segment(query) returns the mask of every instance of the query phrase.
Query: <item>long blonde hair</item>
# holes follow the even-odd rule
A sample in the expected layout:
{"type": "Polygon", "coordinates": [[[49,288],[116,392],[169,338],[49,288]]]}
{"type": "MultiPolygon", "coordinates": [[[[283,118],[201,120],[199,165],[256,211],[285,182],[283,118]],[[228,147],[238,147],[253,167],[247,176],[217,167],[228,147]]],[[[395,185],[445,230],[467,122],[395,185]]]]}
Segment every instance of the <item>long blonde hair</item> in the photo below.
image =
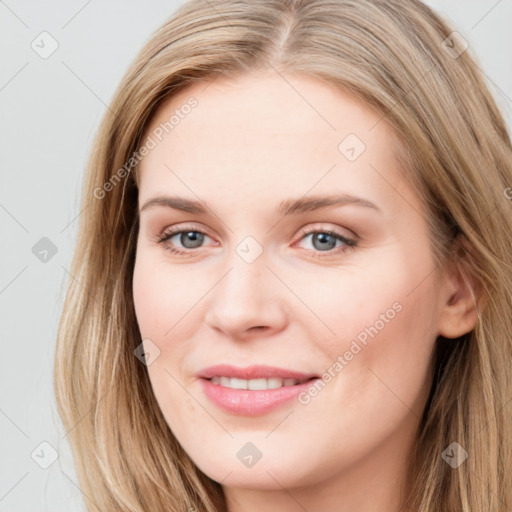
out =
{"type": "Polygon", "coordinates": [[[192,0],[184,4],[148,41],[122,80],[103,119],[93,147],[84,183],[79,230],[58,336],[55,360],[55,391],[59,410],[74,457],[80,485],[88,510],[151,512],[226,511],[222,487],[200,471],[184,451],[166,424],[152,391],[146,369],[133,352],[141,342],[132,299],[132,279],[138,226],[136,165],[145,127],[162,101],[191,83],[263,68],[315,76],[357,96],[393,127],[400,142],[403,173],[425,201],[434,255],[440,268],[454,260],[466,278],[471,279],[485,303],[473,331],[455,340],[437,339],[435,355],[435,371],[430,394],[418,432],[416,451],[411,457],[403,508],[416,512],[494,512],[512,510],[512,378],[512,148],[507,128],[470,50],[450,25],[418,0],[192,0]],[[452,442],[457,442],[469,456],[458,468],[452,468],[441,455],[452,442]]]}

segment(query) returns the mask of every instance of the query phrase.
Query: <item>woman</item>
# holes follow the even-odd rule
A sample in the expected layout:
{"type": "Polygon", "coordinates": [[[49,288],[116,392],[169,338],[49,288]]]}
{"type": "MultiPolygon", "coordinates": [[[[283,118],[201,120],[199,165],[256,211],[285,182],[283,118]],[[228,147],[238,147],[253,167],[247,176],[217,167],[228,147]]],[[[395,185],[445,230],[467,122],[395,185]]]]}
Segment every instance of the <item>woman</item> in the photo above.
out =
{"type": "Polygon", "coordinates": [[[98,133],[84,185],[84,208],[69,288],[58,336],[55,373],[56,395],[89,511],[292,511],[299,510],[447,512],[504,511],[512,508],[511,377],[512,277],[512,148],[506,126],[462,37],[418,0],[261,1],[191,0],[154,34],[122,80],[98,133]]]}

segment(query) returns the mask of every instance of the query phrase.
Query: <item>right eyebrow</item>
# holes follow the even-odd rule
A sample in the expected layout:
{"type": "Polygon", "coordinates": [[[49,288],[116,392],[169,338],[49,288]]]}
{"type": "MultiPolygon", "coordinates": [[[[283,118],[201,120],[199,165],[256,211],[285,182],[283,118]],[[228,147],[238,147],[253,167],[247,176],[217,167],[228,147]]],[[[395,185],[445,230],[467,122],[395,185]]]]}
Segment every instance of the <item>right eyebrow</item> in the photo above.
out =
{"type": "Polygon", "coordinates": [[[140,209],[139,213],[156,206],[161,206],[175,209],[194,214],[204,214],[208,212],[201,202],[184,198],[173,196],[156,196],[147,201],[140,209]]]}

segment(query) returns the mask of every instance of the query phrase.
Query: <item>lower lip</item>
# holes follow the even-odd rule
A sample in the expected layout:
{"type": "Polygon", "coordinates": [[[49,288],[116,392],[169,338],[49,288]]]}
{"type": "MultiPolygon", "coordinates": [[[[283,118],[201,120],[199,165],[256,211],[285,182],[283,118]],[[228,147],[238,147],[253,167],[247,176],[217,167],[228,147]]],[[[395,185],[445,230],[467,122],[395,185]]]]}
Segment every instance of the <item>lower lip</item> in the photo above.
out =
{"type": "Polygon", "coordinates": [[[219,407],[228,412],[248,416],[255,416],[265,414],[282,406],[297,397],[301,392],[305,391],[319,379],[313,379],[298,385],[281,387],[282,388],[263,390],[244,390],[234,389],[215,384],[213,384],[209,379],[200,378],[205,395],[219,407]]]}

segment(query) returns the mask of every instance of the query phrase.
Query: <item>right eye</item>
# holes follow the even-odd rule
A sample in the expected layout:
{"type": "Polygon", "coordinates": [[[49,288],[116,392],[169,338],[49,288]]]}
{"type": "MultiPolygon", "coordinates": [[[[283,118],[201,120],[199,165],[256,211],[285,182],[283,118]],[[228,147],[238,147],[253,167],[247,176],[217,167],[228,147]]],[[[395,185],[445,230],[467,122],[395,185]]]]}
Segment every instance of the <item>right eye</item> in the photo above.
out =
{"type": "Polygon", "coordinates": [[[181,226],[179,229],[175,227],[165,230],[157,236],[157,243],[162,244],[165,250],[167,250],[174,254],[180,254],[184,255],[200,247],[206,238],[210,238],[208,235],[194,226],[189,228],[181,226]],[[177,243],[181,244],[182,249],[176,247],[177,243]],[[176,238],[176,242],[170,242],[175,238],[176,238]]]}

